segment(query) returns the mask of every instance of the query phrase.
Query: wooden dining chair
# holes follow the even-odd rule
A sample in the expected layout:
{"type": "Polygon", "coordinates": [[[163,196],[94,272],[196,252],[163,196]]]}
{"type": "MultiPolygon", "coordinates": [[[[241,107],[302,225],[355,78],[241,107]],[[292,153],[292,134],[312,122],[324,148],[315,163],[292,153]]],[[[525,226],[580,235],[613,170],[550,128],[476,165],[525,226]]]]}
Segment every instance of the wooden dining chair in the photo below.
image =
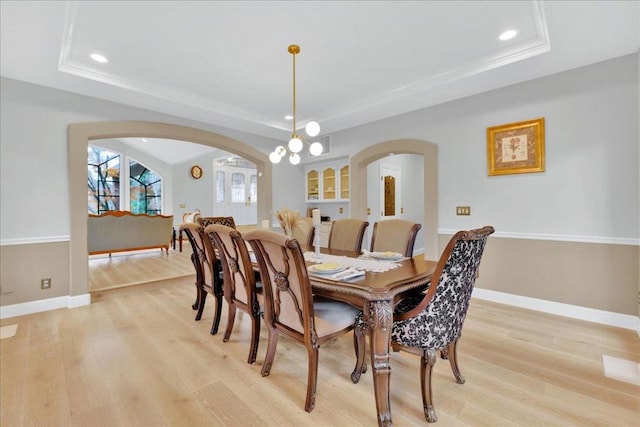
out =
{"type": "MultiPolygon", "coordinates": [[[[352,330],[359,310],[346,303],[314,297],[308,275],[302,251],[299,242],[284,235],[265,230],[254,230],[244,234],[245,239],[251,244],[257,259],[264,289],[264,321],[269,331],[268,346],[262,371],[263,376],[269,376],[273,364],[279,335],[285,335],[305,345],[308,355],[308,375],[305,411],[311,412],[315,405],[318,368],[318,349],[324,344],[335,338],[352,330]]],[[[364,345],[357,341],[356,350],[364,345]]]]}
{"type": "Polygon", "coordinates": [[[360,253],[365,230],[369,224],[367,221],[351,218],[345,218],[333,221],[329,237],[328,248],[352,251],[360,253]]]}
{"type": "Polygon", "coordinates": [[[223,341],[227,342],[231,336],[236,316],[236,309],[246,312],[251,320],[251,342],[248,359],[249,365],[255,362],[258,348],[260,332],[260,325],[262,290],[262,284],[256,280],[247,244],[242,237],[240,232],[224,225],[212,224],[205,228],[205,233],[211,240],[217,250],[218,257],[222,265],[222,273],[225,299],[228,305],[228,319],[223,341]]]}
{"type": "Polygon", "coordinates": [[[180,234],[184,234],[189,242],[192,248],[192,253],[190,257],[192,264],[193,264],[196,276],[196,280],[195,284],[196,290],[196,297],[195,301],[192,306],[193,310],[198,310],[200,297],[199,294],[199,290],[201,286],[202,278],[201,264],[198,259],[198,249],[194,239],[193,233],[197,233],[197,228],[192,230],[192,227],[187,227],[185,222],[179,226],[180,234]]]}
{"type": "Polygon", "coordinates": [[[417,234],[422,225],[403,219],[392,219],[390,220],[385,220],[374,223],[373,231],[370,248],[370,252],[383,252],[387,251],[401,253],[405,257],[412,257],[417,234]]]}
{"type": "MultiPolygon", "coordinates": [[[[487,239],[494,231],[494,227],[486,226],[479,229],[458,232],[453,236],[444,250],[436,266],[430,285],[425,294],[413,294],[402,300],[394,310],[391,337],[391,346],[395,349],[421,356],[420,374],[421,378],[423,407],[426,420],[434,423],[437,419],[433,403],[431,379],[433,367],[436,361],[436,353],[440,351],[444,359],[448,358],[457,383],[462,385],[465,381],[460,372],[457,359],[457,346],[487,239]]],[[[361,348],[356,352],[358,359],[352,378],[353,382],[358,382],[364,361],[364,342],[359,341],[361,348]]],[[[360,314],[356,326],[356,336],[368,327],[360,314]]]]}
{"type": "Polygon", "coordinates": [[[181,229],[185,232],[191,244],[193,251],[192,260],[196,266],[196,281],[197,295],[196,304],[197,312],[195,320],[198,321],[201,319],[208,293],[213,295],[215,303],[214,313],[212,325],[210,332],[213,336],[217,333],[221,317],[223,293],[223,288],[220,277],[220,263],[217,259],[209,238],[205,236],[202,226],[192,223],[181,224],[181,229]]]}
{"type": "Polygon", "coordinates": [[[231,216],[209,217],[201,217],[201,216],[196,219],[198,224],[205,228],[209,225],[216,224],[223,225],[231,228],[236,229],[235,219],[231,216]]]}
{"type": "Polygon", "coordinates": [[[315,230],[313,224],[313,218],[305,217],[298,220],[293,227],[292,232],[292,237],[299,241],[300,244],[304,245],[313,246],[315,234],[315,230]]]}

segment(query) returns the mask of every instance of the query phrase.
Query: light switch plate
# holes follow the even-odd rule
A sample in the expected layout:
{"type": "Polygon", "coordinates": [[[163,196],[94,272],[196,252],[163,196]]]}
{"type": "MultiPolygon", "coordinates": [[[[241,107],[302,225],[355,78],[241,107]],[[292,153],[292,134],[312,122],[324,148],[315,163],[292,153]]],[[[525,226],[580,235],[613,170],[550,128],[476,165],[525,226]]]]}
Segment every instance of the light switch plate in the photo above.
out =
{"type": "Polygon", "coordinates": [[[470,216],[470,206],[457,206],[456,209],[456,215],[463,216],[470,216]]]}

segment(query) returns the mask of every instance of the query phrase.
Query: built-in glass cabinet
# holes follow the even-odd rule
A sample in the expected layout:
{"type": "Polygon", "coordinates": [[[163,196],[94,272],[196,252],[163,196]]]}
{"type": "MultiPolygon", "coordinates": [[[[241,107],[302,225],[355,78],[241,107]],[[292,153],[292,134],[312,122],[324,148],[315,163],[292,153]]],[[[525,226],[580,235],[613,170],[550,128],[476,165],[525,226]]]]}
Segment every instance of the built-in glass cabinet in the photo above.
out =
{"type": "Polygon", "coordinates": [[[349,167],[348,160],[346,159],[336,162],[326,163],[310,165],[305,168],[306,180],[306,202],[327,202],[348,201],[349,197],[349,167]]]}

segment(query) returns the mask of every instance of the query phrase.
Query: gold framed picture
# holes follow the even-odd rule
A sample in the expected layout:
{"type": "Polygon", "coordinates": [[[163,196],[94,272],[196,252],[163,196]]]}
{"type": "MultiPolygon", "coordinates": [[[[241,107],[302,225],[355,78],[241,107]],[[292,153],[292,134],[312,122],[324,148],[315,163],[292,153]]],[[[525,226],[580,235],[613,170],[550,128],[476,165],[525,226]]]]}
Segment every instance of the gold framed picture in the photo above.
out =
{"type": "Polygon", "coordinates": [[[495,126],[487,128],[487,150],[488,176],[541,172],[545,171],[544,117],[525,121],[495,126]]]}

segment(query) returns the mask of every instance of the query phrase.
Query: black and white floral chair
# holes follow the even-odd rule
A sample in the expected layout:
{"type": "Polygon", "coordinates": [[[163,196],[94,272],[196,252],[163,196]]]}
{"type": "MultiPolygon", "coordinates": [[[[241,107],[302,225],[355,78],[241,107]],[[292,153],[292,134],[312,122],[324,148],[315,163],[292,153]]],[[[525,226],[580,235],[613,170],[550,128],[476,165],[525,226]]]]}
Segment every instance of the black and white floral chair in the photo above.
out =
{"type": "MultiPolygon", "coordinates": [[[[428,422],[436,422],[437,418],[432,399],[431,375],[436,359],[436,354],[439,350],[443,359],[448,358],[454,375],[459,384],[463,384],[465,380],[460,373],[457,361],[457,345],[470,300],[481,258],[488,238],[495,230],[490,225],[479,229],[457,232],[452,238],[443,252],[432,277],[431,284],[425,293],[413,294],[402,300],[394,310],[393,327],[391,337],[391,344],[394,350],[401,350],[421,356],[421,373],[422,395],[425,417],[428,422]]],[[[354,382],[358,382],[364,363],[364,339],[358,345],[362,346],[357,352],[359,357],[352,376],[354,382]]],[[[368,327],[361,314],[356,323],[356,333],[362,334],[368,327]]]]}

